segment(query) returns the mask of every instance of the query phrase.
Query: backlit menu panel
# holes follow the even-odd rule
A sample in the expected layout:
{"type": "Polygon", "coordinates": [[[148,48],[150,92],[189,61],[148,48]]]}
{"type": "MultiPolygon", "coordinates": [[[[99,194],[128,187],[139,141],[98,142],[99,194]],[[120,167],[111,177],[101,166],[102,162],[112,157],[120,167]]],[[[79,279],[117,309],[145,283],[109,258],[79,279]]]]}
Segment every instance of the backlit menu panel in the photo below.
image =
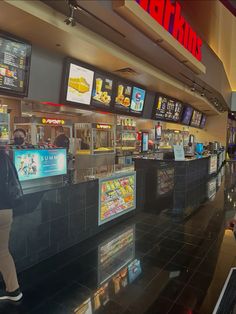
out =
{"type": "Polygon", "coordinates": [[[30,56],[31,52],[31,46],[27,43],[4,35],[0,36],[0,90],[6,93],[11,94],[16,94],[22,96],[27,96],[28,85],[29,71],[30,56]]]}
{"type": "Polygon", "coordinates": [[[157,119],[171,121],[175,122],[179,122],[180,120],[183,108],[183,106],[181,102],[171,99],[165,96],[158,96],[156,100],[155,111],[155,118],[157,119]]]}

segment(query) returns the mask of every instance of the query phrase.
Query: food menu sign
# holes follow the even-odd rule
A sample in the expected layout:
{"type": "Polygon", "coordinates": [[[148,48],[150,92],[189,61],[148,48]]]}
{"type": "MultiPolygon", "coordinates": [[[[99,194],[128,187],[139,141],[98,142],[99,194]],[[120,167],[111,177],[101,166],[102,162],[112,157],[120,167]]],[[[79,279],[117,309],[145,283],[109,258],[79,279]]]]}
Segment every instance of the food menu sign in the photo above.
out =
{"type": "Polygon", "coordinates": [[[31,50],[31,45],[27,43],[4,35],[0,35],[0,90],[4,93],[23,96],[27,96],[28,85],[29,73],[29,69],[31,50]]]}
{"type": "Polygon", "coordinates": [[[134,86],[133,88],[131,101],[130,110],[131,112],[136,113],[142,113],[144,106],[145,99],[146,93],[146,91],[138,87],[134,86]]]}
{"type": "Polygon", "coordinates": [[[136,172],[131,173],[126,175],[115,176],[108,179],[99,179],[99,219],[98,223],[101,225],[135,209],[136,205],[136,172]]]}
{"type": "Polygon", "coordinates": [[[182,120],[181,122],[186,125],[189,125],[192,115],[193,111],[193,108],[189,106],[187,106],[184,108],[183,117],[182,115],[182,120]]]}
{"type": "Polygon", "coordinates": [[[116,88],[115,101],[115,106],[118,110],[119,109],[126,111],[129,111],[130,109],[132,93],[132,86],[121,81],[118,81],[116,88]]]}
{"type": "Polygon", "coordinates": [[[75,103],[87,105],[90,105],[91,101],[92,92],[94,76],[94,71],[79,65],[78,64],[70,63],[69,68],[69,73],[67,82],[66,101],[69,101],[75,103]]]}
{"type": "Polygon", "coordinates": [[[202,113],[198,111],[194,110],[193,113],[191,121],[191,126],[198,127],[200,126],[201,121],[202,117],[202,113]]]}
{"type": "Polygon", "coordinates": [[[107,76],[99,73],[95,73],[95,77],[94,82],[92,96],[92,101],[93,105],[98,106],[107,107],[110,105],[112,98],[113,80],[107,76]]]}
{"type": "Polygon", "coordinates": [[[166,120],[170,121],[177,122],[179,121],[182,113],[183,107],[183,106],[181,102],[170,99],[165,96],[158,96],[156,101],[155,116],[156,119],[166,120]]]}

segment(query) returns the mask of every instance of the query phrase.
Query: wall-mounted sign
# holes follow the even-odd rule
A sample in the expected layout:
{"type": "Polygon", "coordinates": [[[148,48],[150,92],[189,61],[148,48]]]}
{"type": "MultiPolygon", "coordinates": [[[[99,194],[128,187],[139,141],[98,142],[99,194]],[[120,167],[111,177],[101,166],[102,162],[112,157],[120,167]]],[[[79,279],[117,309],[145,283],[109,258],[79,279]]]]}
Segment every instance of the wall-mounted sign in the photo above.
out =
{"type": "Polygon", "coordinates": [[[94,72],[88,69],[77,64],[71,63],[69,65],[69,72],[67,84],[66,101],[83,104],[86,105],[90,105],[92,92],[94,73],[94,72]]]}
{"type": "Polygon", "coordinates": [[[44,118],[42,118],[41,123],[42,121],[42,124],[57,125],[63,125],[65,124],[65,120],[61,119],[44,118]]]}
{"type": "Polygon", "coordinates": [[[181,7],[178,1],[164,0],[160,1],[154,0],[135,0],[155,21],[161,25],[182,45],[198,60],[201,61],[202,57],[201,47],[202,45],[202,40],[193,29],[183,16],[181,11],[181,7]]]}
{"type": "Polygon", "coordinates": [[[27,96],[28,86],[29,73],[31,50],[31,45],[25,42],[4,34],[0,34],[0,91],[4,93],[23,96],[27,96]]]}
{"type": "Polygon", "coordinates": [[[120,109],[127,111],[129,111],[131,103],[132,90],[132,86],[121,81],[120,80],[117,84],[116,88],[115,101],[115,106],[120,109]]]}
{"type": "Polygon", "coordinates": [[[146,92],[146,91],[138,87],[133,87],[132,97],[131,100],[131,104],[130,108],[131,112],[138,113],[142,113],[144,105],[145,98],[146,92]]]}
{"type": "Polygon", "coordinates": [[[201,121],[202,117],[202,113],[196,110],[194,110],[193,113],[191,121],[191,126],[198,127],[200,126],[201,121]]]}
{"type": "Polygon", "coordinates": [[[189,125],[192,115],[193,111],[193,108],[189,106],[186,106],[184,109],[184,111],[182,117],[181,123],[186,124],[184,125],[189,125]]]}
{"type": "Polygon", "coordinates": [[[106,107],[110,105],[112,99],[112,95],[113,81],[111,78],[106,75],[98,73],[95,73],[93,89],[92,94],[92,99],[93,105],[98,106],[106,107]]]}
{"type": "Polygon", "coordinates": [[[171,99],[166,96],[158,96],[156,100],[155,111],[155,118],[158,119],[176,122],[179,122],[182,112],[183,106],[181,102],[171,99]]]}
{"type": "Polygon", "coordinates": [[[96,128],[99,129],[111,129],[112,127],[112,125],[106,124],[96,124],[96,128]]]}

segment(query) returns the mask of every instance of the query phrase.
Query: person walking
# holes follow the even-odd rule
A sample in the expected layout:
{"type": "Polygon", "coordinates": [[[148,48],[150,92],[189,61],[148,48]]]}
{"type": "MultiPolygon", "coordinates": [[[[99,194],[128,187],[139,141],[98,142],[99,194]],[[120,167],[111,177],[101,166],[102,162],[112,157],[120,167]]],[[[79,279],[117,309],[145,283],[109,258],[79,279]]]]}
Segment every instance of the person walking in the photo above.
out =
{"type": "Polygon", "coordinates": [[[0,300],[5,300],[18,301],[22,299],[23,295],[20,289],[19,285],[14,261],[9,251],[9,239],[11,227],[12,222],[13,212],[12,208],[18,205],[22,198],[23,194],[21,186],[19,180],[17,172],[14,165],[5,150],[0,148],[0,272],[2,275],[5,285],[5,291],[0,291],[0,300]]]}

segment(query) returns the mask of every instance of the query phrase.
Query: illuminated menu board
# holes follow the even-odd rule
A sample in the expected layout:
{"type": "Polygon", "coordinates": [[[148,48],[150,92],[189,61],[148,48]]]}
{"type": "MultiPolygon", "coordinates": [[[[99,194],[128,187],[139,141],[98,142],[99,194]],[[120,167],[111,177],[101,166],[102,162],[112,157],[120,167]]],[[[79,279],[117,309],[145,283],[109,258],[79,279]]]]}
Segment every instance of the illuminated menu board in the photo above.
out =
{"type": "Polygon", "coordinates": [[[0,34],[0,91],[4,93],[15,95],[23,96],[27,96],[28,86],[30,61],[31,49],[31,45],[25,42],[0,34]]]}
{"type": "Polygon", "coordinates": [[[110,104],[112,99],[113,81],[108,75],[106,75],[99,73],[95,73],[94,80],[92,95],[92,104],[99,107],[109,107],[110,104]]]}
{"type": "Polygon", "coordinates": [[[179,122],[180,120],[183,108],[183,106],[181,102],[171,99],[165,96],[158,96],[156,100],[155,109],[155,118],[157,119],[171,121],[175,122],[179,122]]]}
{"type": "Polygon", "coordinates": [[[189,125],[190,124],[191,116],[192,118],[193,108],[189,106],[186,106],[184,109],[182,117],[181,122],[182,123],[186,125],[189,125]]]}
{"type": "Polygon", "coordinates": [[[100,179],[99,182],[99,225],[103,224],[116,218],[126,213],[135,209],[136,205],[136,175],[134,171],[129,174],[125,175],[120,175],[108,178],[100,179]]]}
{"type": "Polygon", "coordinates": [[[201,123],[200,124],[200,128],[204,128],[206,123],[206,115],[202,115],[201,123]]]}
{"type": "Polygon", "coordinates": [[[136,87],[134,86],[133,88],[131,101],[130,110],[131,112],[136,113],[142,113],[144,106],[145,99],[146,93],[146,91],[138,87],[136,87]]]}
{"type": "Polygon", "coordinates": [[[200,126],[201,121],[202,117],[202,113],[198,111],[194,110],[193,113],[191,121],[191,126],[198,127],[200,126]]]}
{"type": "Polygon", "coordinates": [[[129,84],[125,83],[121,81],[118,81],[116,88],[115,99],[115,107],[124,111],[127,111],[127,113],[130,109],[132,93],[132,86],[129,84]]]}
{"type": "Polygon", "coordinates": [[[93,71],[77,64],[73,63],[69,63],[69,68],[66,70],[70,70],[69,71],[66,84],[66,101],[67,101],[80,104],[89,105],[90,105],[93,85],[94,73],[93,71]]]}

